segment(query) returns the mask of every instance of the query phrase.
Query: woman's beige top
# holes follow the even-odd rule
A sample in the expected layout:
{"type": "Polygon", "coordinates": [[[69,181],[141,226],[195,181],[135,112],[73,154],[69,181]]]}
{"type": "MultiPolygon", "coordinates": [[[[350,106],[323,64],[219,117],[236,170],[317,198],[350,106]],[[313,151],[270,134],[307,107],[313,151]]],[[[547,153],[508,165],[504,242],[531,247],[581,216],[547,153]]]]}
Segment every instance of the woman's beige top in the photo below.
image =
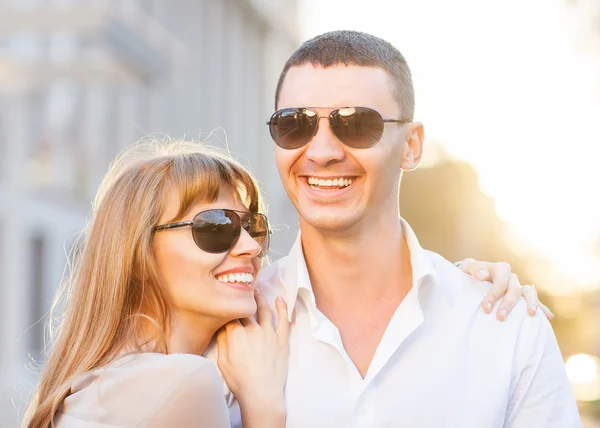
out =
{"type": "Polygon", "coordinates": [[[188,354],[170,354],[144,353],[122,357],[106,366],[82,375],[71,385],[71,393],[65,400],[56,416],[55,423],[58,428],[76,428],[141,427],[153,428],[162,427],[189,428],[193,427],[230,428],[229,415],[224,395],[222,380],[215,365],[204,357],[188,354]]]}

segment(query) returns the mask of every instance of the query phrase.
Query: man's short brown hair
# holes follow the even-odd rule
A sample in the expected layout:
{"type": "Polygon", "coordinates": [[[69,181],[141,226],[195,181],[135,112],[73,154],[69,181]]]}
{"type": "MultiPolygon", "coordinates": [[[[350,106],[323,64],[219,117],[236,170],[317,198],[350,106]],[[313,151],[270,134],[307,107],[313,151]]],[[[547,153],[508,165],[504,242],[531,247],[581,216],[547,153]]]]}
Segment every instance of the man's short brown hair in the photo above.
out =
{"type": "Polygon", "coordinates": [[[325,33],[315,37],[303,43],[292,55],[287,61],[279,77],[275,97],[275,108],[277,108],[280,92],[287,73],[290,68],[307,64],[317,65],[325,68],[339,64],[381,68],[389,74],[393,82],[393,95],[401,109],[403,119],[412,120],[414,113],[414,91],[411,73],[407,63],[402,54],[392,45],[387,41],[366,33],[345,30],[325,33]]]}

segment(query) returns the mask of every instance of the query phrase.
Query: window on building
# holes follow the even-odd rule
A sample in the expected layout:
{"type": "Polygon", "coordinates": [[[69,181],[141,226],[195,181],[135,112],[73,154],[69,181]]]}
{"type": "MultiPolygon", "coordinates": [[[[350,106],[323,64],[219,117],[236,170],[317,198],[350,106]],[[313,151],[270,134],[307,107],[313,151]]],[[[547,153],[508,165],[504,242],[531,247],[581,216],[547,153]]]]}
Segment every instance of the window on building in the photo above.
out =
{"type": "Polygon", "coordinates": [[[7,116],[7,101],[0,96],[0,182],[1,184],[6,173],[6,164],[7,141],[8,136],[6,127],[7,125],[4,118],[7,116]]]}
{"type": "Polygon", "coordinates": [[[30,290],[30,306],[29,310],[30,316],[29,325],[31,326],[29,331],[30,343],[29,349],[32,356],[39,357],[44,345],[44,328],[46,321],[46,306],[44,287],[45,278],[47,270],[46,267],[47,260],[46,259],[47,246],[45,237],[42,233],[38,232],[30,238],[31,281],[30,290]]]}

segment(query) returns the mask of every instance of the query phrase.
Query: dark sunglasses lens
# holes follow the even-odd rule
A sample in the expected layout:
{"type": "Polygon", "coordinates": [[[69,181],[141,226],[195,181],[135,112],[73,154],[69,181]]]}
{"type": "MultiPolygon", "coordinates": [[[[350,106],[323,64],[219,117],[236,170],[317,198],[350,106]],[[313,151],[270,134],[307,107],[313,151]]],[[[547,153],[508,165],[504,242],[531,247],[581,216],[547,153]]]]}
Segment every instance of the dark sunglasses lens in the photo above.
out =
{"type": "Polygon", "coordinates": [[[290,109],[284,109],[277,112],[271,118],[269,125],[271,136],[277,145],[285,149],[296,149],[308,143],[315,133],[318,117],[314,112],[303,109],[292,108],[290,109]]]}
{"type": "Polygon", "coordinates": [[[203,212],[197,215],[193,220],[192,231],[194,240],[198,247],[207,252],[212,253],[222,253],[230,250],[235,244],[240,235],[241,228],[239,216],[233,211],[215,209],[203,212]]]}
{"type": "Polygon", "coordinates": [[[382,137],[384,126],[383,118],[378,112],[372,109],[363,107],[350,107],[348,108],[343,108],[333,112],[330,116],[330,122],[332,130],[339,139],[348,146],[355,148],[368,148],[374,146],[382,137]]]}

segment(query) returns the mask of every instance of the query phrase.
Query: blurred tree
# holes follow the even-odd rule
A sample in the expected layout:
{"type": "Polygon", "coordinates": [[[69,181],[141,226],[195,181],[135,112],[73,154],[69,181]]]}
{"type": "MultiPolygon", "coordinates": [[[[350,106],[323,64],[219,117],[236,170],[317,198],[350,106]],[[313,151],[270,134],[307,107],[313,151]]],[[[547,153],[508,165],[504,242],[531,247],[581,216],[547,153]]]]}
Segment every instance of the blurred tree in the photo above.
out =
{"type": "MultiPolygon", "coordinates": [[[[453,262],[469,257],[489,261],[506,261],[519,276],[521,283],[542,285],[538,290],[540,300],[554,310],[561,308],[552,324],[564,356],[579,352],[595,353],[600,350],[590,328],[598,323],[589,323],[597,310],[597,300],[581,294],[553,298],[543,292],[543,282],[534,275],[541,270],[551,271],[551,263],[541,255],[529,254],[525,256],[515,254],[511,247],[509,228],[497,215],[493,199],[480,189],[477,173],[469,164],[438,156],[437,163],[404,174],[401,189],[401,213],[415,231],[423,247],[436,252],[453,262]]],[[[569,278],[564,278],[565,286],[569,278]]]]}
{"type": "Polygon", "coordinates": [[[453,261],[471,257],[482,260],[499,260],[508,261],[519,274],[522,281],[529,282],[528,273],[523,261],[516,257],[507,244],[508,231],[506,225],[497,216],[493,199],[480,190],[478,177],[474,169],[467,163],[445,159],[430,167],[420,168],[404,175],[401,188],[401,214],[411,225],[419,238],[422,246],[436,252],[453,261]]]}

